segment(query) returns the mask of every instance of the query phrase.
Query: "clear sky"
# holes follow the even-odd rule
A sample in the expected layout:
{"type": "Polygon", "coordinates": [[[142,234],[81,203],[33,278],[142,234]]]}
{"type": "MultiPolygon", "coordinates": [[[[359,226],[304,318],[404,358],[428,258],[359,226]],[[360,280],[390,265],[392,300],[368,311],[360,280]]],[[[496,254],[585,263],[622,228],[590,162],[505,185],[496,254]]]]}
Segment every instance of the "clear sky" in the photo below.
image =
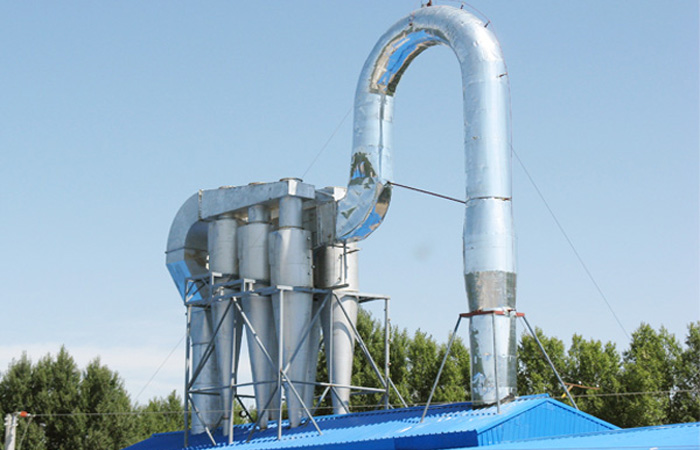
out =
{"type": "MultiPolygon", "coordinates": [[[[96,355],[123,376],[130,392],[141,402],[183,386],[185,310],[163,263],[168,229],[180,205],[197,190],[298,176],[317,187],[346,185],[349,171],[352,118],[349,113],[360,68],[381,33],[420,5],[419,1],[294,2],[4,2],[0,4],[0,273],[3,281],[0,372],[25,349],[34,360],[64,343],[82,367],[96,355]],[[174,352],[140,397],[139,392],[174,348],[174,352]],[[339,125],[339,129],[313,166],[312,161],[339,125]]],[[[513,1],[473,0],[470,4],[489,17],[502,45],[511,80],[514,148],[623,325],[619,326],[516,159],[513,164],[515,225],[518,238],[518,309],[526,313],[531,323],[568,343],[573,332],[626,347],[627,336],[643,322],[666,327],[682,340],[689,321],[700,319],[698,216],[698,1],[513,1]]],[[[361,290],[390,295],[393,323],[412,332],[419,328],[443,342],[466,305],[462,274],[462,206],[397,189],[385,223],[361,245],[361,290]]],[[[464,197],[461,90],[458,63],[447,48],[432,48],[413,62],[397,89],[395,123],[395,181],[459,197],[464,197]]]]}

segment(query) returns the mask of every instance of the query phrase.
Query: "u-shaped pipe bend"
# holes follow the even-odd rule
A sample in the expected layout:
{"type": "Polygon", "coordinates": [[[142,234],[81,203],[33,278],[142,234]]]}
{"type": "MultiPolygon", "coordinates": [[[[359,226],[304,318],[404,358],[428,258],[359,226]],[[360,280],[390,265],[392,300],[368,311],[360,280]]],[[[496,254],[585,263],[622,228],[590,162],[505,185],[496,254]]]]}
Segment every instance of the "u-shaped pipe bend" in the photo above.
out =
{"type": "Polygon", "coordinates": [[[509,94],[508,77],[499,43],[483,21],[466,11],[446,6],[434,6],[420,9],[396,23],[379,40],[366,61],[360,76],[355,96],[353,149],[348,193],[338,204],[336,236],[339,241],[356,241],[365,238],[380,224],[387,211],[392,189],[387,183],[392,180],[392,131],[394,94],[401,77],[414,58],[427,48],[436,45],[446,45],[453,50],[460,63],[464,98],[464,128],[467,181],[466,188],[466,199],[493,197],[507,199],[511,198],[509,94]]]}
{"type": "MultiPolygon", "coordinates": [[[[364,65],[356,91],[354,110],[354,132],[350,179],[346,196],[337,202],[336,240],[348,242],[364,239],[378,227],[386,214],[391,197],[392,165],[392,125],[394,93],[402,75],[414,58],[427,48],[436,45],[446,45],[454,51],[461,68],[464,115],[464,139],[466,182],[466,200],[464,235],[464,275],[470,311],[515,309],[515,256],[511,198],[511,161],[509,80],[500,45],[485,23],[467,11],[445,6],[421,8],[395,24],[379,40],[364,65]]],[[[474,357],[472,387],[475,403],[490,403],[515,393],[515,329],[513,319],[502,325],[491,324],[490,319],[471,320],[470,337],[474,357]],[[498,371],[481,356],[493,353],[497,354],[498,371]]]]}
{"type": "Polygon", "coordinates": [[[467,200],[464,235],[465,274],[486,271],[515,272],[514,239],[511,202],[511,174],[510,109],[508,77],[499,42],[485,23],[467,11],[446,6],[425,7],[400,20],[380,38],[365,63],[356,90],[354,110],[354,131],[350,178],[346,196],[337,204],[336,240],[350,242],[363,239],[378,227],[387,212],[391,196],[392,164],[392,126],[394,93],[402,75],[414,58],[427,48],[436,45],[446,45],[454,51],[461,68],[464,115],[464,140],[467,200]]]}

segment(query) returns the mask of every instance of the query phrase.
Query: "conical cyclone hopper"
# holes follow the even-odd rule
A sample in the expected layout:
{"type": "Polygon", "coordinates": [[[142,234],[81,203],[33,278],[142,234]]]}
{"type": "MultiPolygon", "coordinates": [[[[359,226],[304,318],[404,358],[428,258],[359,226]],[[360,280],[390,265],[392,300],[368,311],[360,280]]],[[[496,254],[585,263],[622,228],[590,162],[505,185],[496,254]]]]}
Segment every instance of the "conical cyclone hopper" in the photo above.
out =
{"type": "MultiPolygon", "coordinates": [[[[222,419],[226,422],[230,417],[233,393],[231,387],[233,374],[237,372],[242,331],[242,323],[232,302],[231,298],[226,296],[232,294],[233,290],[227,287],[219,287],[212,290],[213,298],[210,311],[212,328],[219,326],[215,339],[215,349],[223,414],[222,419]]],[[[237,221],[232,217],[223,217],[209,223],[208,241],[209,257],[209,269],[215,284],[238,278],[238,266],[236,250],[236,243],[237,221]]],[[[228,427],[224,426],[224,434],[228,434],[228,427]]]]}
{"type": "MultiPolygon", "coordinates": [[[[277,395],[272,396],[277,380],[277,372],[275,366],[271,365],[257,341],[255,337],[257,335],[274,364],[277,365],[277,338],[271,297],[253,294],[242,297],[242,308],[253,328],[246,327],[246,332],[256,403],[260,426],[266,429],[269,419],[274,419],[280,406],[277,395]]],[[[239,265],[240,277],[257,280],[252,289],[259,289],[269,284],[268,242],[269,232],[269,213],[263,205],[249,208],[249,223],[239,228],[239,265]]]]}
{"type": "MultiPolygon", "coordinates": [[[[212,330],[209,316],[204,308],[195,307],[191,309],[190,324],[190,333],[192,344],[192,370],[196,370],[202,360],[206,349],[212,337],[212,330]]],[[[193,414],[192,433],[199,434],[205,432],[205,426],[210,428],[214,427],[220,418],[221,400],[220,396],[195,393],[192,396],[192,403],[200,415],[193,414]]],[[[215,389],[218,384],[218,374],[215,355],[211,355],[193,384],[193,390],[204,390],[215,389]]]]}
{"type": "MultiPolygon", "coordinates": [[[[353,327],[356,323],[358,310],[357,290],[359,285],[358,278],[358,252],[356,244],[349,244],[345,247],[339,245],[321,247],[315,251],[315,283],[318,288],[332,290],[332,294],[322,313],[323,337],[330,383],[340,386],[346,386],[351,385],[355,337],[353,331],[353,327]]],[[[332,398],[334,414],[344,414],[349,412],[350,389],[343,387],[334,387],[332,398]]]]}
{"type": "MultiPolygon", "coordinates": [[[[320,317],[311,327],[309,338],[307,340],[309,358],[307,364],[307,372],[306,379],[308,384],[303,385],[303,390],[302,397],[306,405],[311,409],[314,404],[316,375],[318,367],[318,361],[321,339],[321,326],[320,317]]],[[[322,303],[322,299],[313,299],[311,318],[315,317],[320,308],[322,303]]]]}
{"type": "MultiPolygon", "coordinates": [[[[270,234],[270,272],[272,285],[278,285],[294,287],[312,287],[312,261],[310,232],[301,229],[301,199],[293,197],[285,197],[280,202],[280,228],[270,234]]],[[[309,348],[307,331],[311,317],[313,297],[311,293],[297,292],[286,290],[273,295],[273,307],[277,329],[282,329],[282,363],[285,368],[288,364],[287,376],[292,382],[299,381],[293,386],[300,396],[303,392],[303,383],[310,382],[308,378],[309,348]]],[[[297,427],[304,416],[303,406],[291,388],[287,385],[286,396],[290,427],[297,427]]],[[[306,405],[308,409],[312,405],[306,405]]]]}

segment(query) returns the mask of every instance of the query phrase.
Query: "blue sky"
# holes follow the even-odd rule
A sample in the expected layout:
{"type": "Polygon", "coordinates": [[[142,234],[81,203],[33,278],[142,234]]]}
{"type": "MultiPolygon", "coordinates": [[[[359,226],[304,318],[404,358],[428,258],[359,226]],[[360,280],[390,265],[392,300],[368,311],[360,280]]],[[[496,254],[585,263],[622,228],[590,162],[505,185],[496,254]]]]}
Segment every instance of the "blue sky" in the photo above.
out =
{"type": "MultiPolygon", "coordinates": [[[[3,325],[0,329],[0,371],[25,349],[34,359],[65,344],[81,365],[97,355],[125,378],[128,389],[136,397],[173,348],[174,352],[139,398],[141,402],[183,386],[184,309],[163,262],[168,228],[180,205],[197,190],[301,176],[315,186],[346,186],[350,159],[352,114],[348,115],[361,65],[383,31],[421,4],[415,1],[295,2],[152,2],[6,2],[0,5],[0,179],[3,325]],[[313,165],[312,161],[339,125],[338,131],[313,165]]],[[[698,276],[698,2],[544,1],[515,2],[476,0],[469,3],[490,19],[502,45],[511,78],[514,148],[629,334],[642,322],[664,326],[682,339],[688,322],[700,319],[698,276]]],[[[462,206],[397,189],[385,223],[361,245],[361,290],[391,295],[392,322],[411,331],[420,328],[442,341],[467,306],[462,280],[462,206]]],[[[518,307],[533,323],[568,343],[573,332],[626,347],[627,338],[577,259],[518,162],[513,161],[515,226],[518,238],[518,307]]],[[[447,48],[432,48],[415,60],[398,86],[395,119],[395,181],[459,197],[464,197],[461,88],[457,61],[447,48]]]]}

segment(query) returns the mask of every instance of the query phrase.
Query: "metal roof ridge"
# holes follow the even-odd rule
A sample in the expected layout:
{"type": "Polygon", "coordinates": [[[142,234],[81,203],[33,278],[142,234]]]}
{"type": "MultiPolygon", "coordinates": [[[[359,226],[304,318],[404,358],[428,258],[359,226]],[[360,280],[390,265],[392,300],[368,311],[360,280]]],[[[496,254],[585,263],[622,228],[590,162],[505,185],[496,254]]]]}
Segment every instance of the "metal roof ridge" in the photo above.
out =
{"type": "MultiPolygon", "coordinates": [[[[513,401],[501,405],[501,408],[507,407],[511,410],[511,406],[517,403],[526,404],[516,409],[516,411],[509,411],[505,413],[495,414],[496,418],[492,423],[475,429],[476,433],[482,433],[495,428],[512,419],[526,413],[536,407],[544,403],[550,402],[552,399],[546,393],[537,395],[522,397],[516,397],[513,401]]],[[[488,407],[493,409],[493,406],[488,407]]]]}
{"type": "Polygon", "coordinates": [[[514,410],[500,415],[491,423],[475,429],[477,433],[484,433],[494,429],[515,418],[523,415],[544,404],[548,404],[566,411],[570,413],[575,414],[581,418],[607,427],[611,427],[610,430],[615,430],[620,429],[620,427],[600,419],[585,412],[554,399],[547,394],[532,395],[534,396],[518,397],[505,405],[501,405],[501,409],[502,407],[514,404],[517,402],[524,404],[514,410]]]}
{"type": "MultiPolygon", "coordinates": [[[[618,427],[614,429],[594,431],[570,434],[557,435],[529,438],[511,442],[509,443],[524,443],[540,441],[558,440],[598,436],[627,434],[667,429],[696,427],[700,429],[700,422],[690,422],[688,423],[656,425],[642,427],[628,428],[622,428],[618,427]]],[[[504,442],[501,444],[506,444],[510,442],[504,442]]]]}

